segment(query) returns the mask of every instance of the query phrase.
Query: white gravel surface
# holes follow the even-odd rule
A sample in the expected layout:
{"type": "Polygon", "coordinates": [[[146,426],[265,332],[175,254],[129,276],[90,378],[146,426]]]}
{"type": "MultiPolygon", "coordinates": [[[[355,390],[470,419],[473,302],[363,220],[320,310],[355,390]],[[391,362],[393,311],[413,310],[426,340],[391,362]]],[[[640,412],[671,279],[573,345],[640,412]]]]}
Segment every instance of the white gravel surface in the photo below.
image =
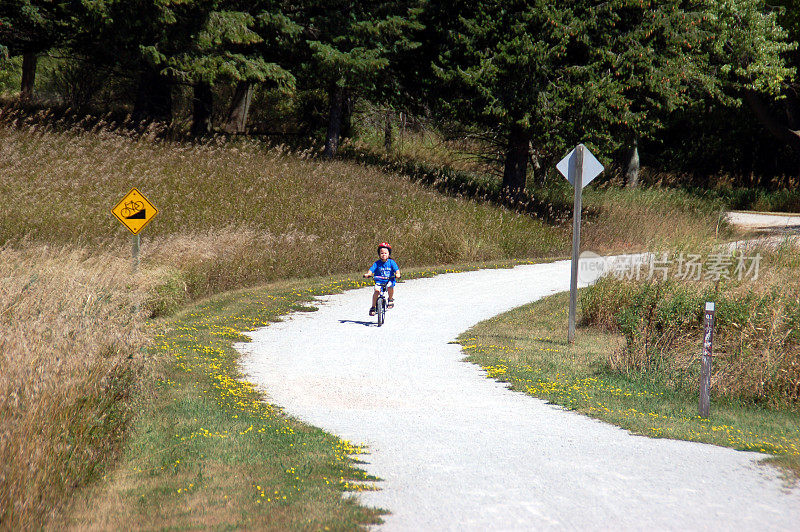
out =
{"type": "Polygon", "coordinates": [[[739,227],[763,231],[796,231],[800,230],[800,214],[792,213],[765,213],[742,211],[733,211],[726,214],[727,218],[730,223],[739,227]]]}
{"type": "Polygon", "coordinates": [[[324,298],[317,312],[295,314],[286,320],[251,333],[253,342],[239,345],[246,374],[263,389],[269,401],[283,407],[287,413],[355,443],[367,444],[371,454],[362,457],[366,471],[381,478],[380,491],[358,494],[365,504],[391,510],[380,530],[429,530],[620,529],[800,530],[800,488],[788,488],[775,469],[757,464],[762,455],[689,442],[645,438],[511,391],[489,378],[477,366],[464,362],[460,346],[448,343],[478,322],[525,303],[569,288],[569,261],[453,274],[400,283],[396,295],[397,305],[380,329],[367,314],[371,287],[324,298]]]}

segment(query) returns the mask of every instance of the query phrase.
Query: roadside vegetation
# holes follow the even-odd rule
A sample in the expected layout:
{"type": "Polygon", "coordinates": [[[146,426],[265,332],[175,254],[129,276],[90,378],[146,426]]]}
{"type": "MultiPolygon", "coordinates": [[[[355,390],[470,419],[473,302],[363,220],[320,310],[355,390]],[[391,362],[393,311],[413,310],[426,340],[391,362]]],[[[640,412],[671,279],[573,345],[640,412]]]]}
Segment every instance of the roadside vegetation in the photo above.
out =
{"type": "Polygon", "coordinates": [[[381,511],[362,507],[345,492],[374,488],[364,472],[355,468],[357,456],[366,450],[285,416],[279,409],[263,401],[263,395],[241,376],[233,343],[250,340],[242,332],[265,326],[292,311],[314,310],[304,305],[315,296],[361,285],[363,280],[313,279],[272,284],[255,290],[234,291],[189,307],[174,318],[167,329],[152,340],[153,381],[137,403],[138,411],[120,465],[73,501],[67,526],[82,529],[144,529],[224,527],[237,529],[296,530],[352,529],[378,522],[381,511]]]}
{"type": "Polygon", "coordinates": [[[719,281],[680,281],[670,277],[665,281],[606,276],[581,292],[581,322],[573,347],[566,342],[568,294],[556,295],[489,320],[464,333],[460,340],[470,360],[484,367],[488,376],[510,383],[513,389],[618,425],[637,434],[704,442],[772,455],[769,459],[800,476],[800,336],[800,298],[794,281],[800,273],[796,244],[784,243],[781,247],[747,249],[747,255],[761,254],[760,274],[719,281]],[[716,301],[711,415],[707,420],[697,416],[704,301],[716,301]]]}
{"type": "Polygon", "coordinates": [[[39,529],[76,487],[96,479],[119,455],[124,430],[132,416],[131,402],[139,383],[147,381],[153,370],[147,350],[152,338],[152,327],[146,326],[144,314],[133,312],[134,305],[141,304],[145,290],[131,289],[130,265],[114,254],[79,247],[27,242],[23,245],[0,247],[0,397],[0,523],[4,529],[39,529]]]}
{"type": "MultiPolygon", "coordinates": [[[[567,255],[570,224],[540,219],[461,192],[438,193],[433,186],[372,166],[345,161],[320,161],[313,150],[295,151],[250,140],[216,138],[194,145],[133,134],[106,123],[94,131],[43,124],[41,120],[13,114],[0,131],[0,188],[8,208],[0,212],[0,242],[3,254],[1,319],[15,326],[3,328],[4,363],[10,377],[5,383],[15,414],[4,417],[0,453],[6,468],[0,488],[3,524],[39,527],[59,512],[76,488],[95,482],[119,456],[136,410],[136,423],[146,423],[142,404],[168,406],[173,389],[162,384],[152,390],[146,385],[156,371],[177,371],[176,362],[165,351],[155,336],[181,326],[168,317],[193,301],[219,293],[293,279],[358,272],[373,258],[375,241],[391,240],[405,269],[470,262],[505,262],[567,255]],[[109,210],[135,184],[161,211],[142,234],[142,262],[137,275],[130,275],[130,236],[109,210]]],[[[620,191],[610,187],[593,192],[584,237],[596,250],[646,248],[656,239],[669,238],[677,225],[700,237],[714,238],[718,206],[694,201],[680,193],[620,191]],[[671,213],[671,224],[663,223],[665,212],[671,213]]],[[[235,473],[227,472],[229,482],[238,483],[235,473]]]]}

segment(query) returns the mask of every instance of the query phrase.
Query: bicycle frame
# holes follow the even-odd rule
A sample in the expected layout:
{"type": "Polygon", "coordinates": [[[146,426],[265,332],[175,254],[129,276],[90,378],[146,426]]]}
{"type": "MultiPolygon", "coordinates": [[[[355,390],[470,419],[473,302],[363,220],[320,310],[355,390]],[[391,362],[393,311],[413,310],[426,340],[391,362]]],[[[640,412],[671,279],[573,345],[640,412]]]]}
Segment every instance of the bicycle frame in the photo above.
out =
{"type": "Polygon", "coordinates": [[[385,314],[387,307],[387,299],[385,295],[388,290],[388,284],[396,277],[390,277],[374,276],[375,279],[378,283],[380,287],[380,291],[376,303],[376,310],[378,322],[378,326],[382,326],[385,321],[385,314]],[[386,282],[379,282],[384,281],[386,282]]]}

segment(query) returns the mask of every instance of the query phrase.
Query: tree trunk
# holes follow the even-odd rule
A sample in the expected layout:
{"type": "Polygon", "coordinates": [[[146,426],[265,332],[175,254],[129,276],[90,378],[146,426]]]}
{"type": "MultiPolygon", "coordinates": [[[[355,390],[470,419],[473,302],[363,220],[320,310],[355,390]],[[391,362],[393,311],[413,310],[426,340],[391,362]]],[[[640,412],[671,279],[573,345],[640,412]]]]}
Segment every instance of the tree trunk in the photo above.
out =
{"type": "Polygon", "coordinates": [[[393,112],[387,109],[385,117],[384,138],[384,146],[386,151],[389,152],[391,151],[393,142],[393,123],[392,125],[393,112]]]}
{"type": "Polygon", "coordinates": [[[745,90],[745,98],[758,119],[774,137],[789,145],[800,158],[800,130],[794,130],[786,125],[779,122],[776,118],[772,116],[767,107],[756,92],[751,90],[745,90]]]}
{"type": "Polygon", "coordinates": [[[545,187],[546,173],[541,171],[542,167],[537,151],[534,148],[532,141],[529,141],[529,145],[528,149],[529,153],[529,162],[531,166],[531,174],[537,186],[545,187]]]}
{"type": "Polygon", "coordinates": [[[353,124],[352,120],[355,102],[355,98],[350,91],[344,90],[343,96],[342,121],[342,126],[340,135],[342,139],[352,138],[353,134],[353,124]]]}
{"type": "Polygon", "coordinates": [[[639,181],[640,161],[638,151],[638,140],[634,139],[632,148],[628,151],[626,164],[625,181],[626,186],[633,188],[638,187],[639,181]]]}
{"type": "Polygon", "coordinates": [[[509,134],[503,178],[502,184],[503,188],[515,199],[519,199],[525,190],[527,174],[527,167],[529,159],[529,152],[530,134],[523,128],[513,124],[509,134]]]}
{"type": "Polygon", "coordinates": [[[330,103],[329,118],[325,149],[322,156],[327,159],[332,159],[336,154],[338,149],[341,133],[344,102],[344,90],[334,83],[329,90],[329,99],[330,103]]]}
{"type": "Polygon", "coordinates": [[[167,123],[171,121],[172,110],[171,87],[168,81],[155,70],[147,67],[140,77],[132,118],[136,122],[151,120],[159,121],[167,123]]]}
{"type": "Polygon", "coordinates": [[[31,99],[33,95],[35,83],[36,68],[38,60],[38,55],[34,52],[26,52],[23,54],[22,75],[21,82],[20,99],[24,101],[31,99]]]}
{"type": "Polygon", "coordinates": [[[790,93],[783,101],[785,111],[789,128],[795,130],[800,129],[800,95],[796,90],[791,90],[790,93]]]}
{"type": "Polygon", "coordinates": [[[193,118],[191,130],[191,134],[196,137],[200,137],[209,134],[212,128],[213,92],[210,84],[204,82],[200,82],[194,85],[193,108],[193,118]]]}
{"type": "Polygon", "coordinates": [[[241,133],[245,133],[253,91],[253,83],[248,81],[238,81],[235,92],[228,112],[226,121],[222,129],[230,134],[241,133]]]}

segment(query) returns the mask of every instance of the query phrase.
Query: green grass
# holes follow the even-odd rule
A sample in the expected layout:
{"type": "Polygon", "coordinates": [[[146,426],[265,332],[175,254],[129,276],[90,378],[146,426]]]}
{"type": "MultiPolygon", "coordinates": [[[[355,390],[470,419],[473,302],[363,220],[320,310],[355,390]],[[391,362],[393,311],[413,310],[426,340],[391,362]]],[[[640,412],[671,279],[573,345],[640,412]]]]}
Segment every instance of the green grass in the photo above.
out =
{"type": "Polygon", "coordinates": [[[711,199],[724,202],[732,210],[745,210],[775,212],[790,212],[795,213],[800,212],[800,193],[795,189],[782,189],[772,190],[763,188],[747,187],[723,187],[709,189],[693,188],[687,189],[690,193],[704,199],[711,199]]]}
{"type": "MultiPolygon", "coordinates": [[[[381,487],[358,468],[358,454],[370,452],[355,442],[347,442],[284,415],[280,409],[263,401],[263,396],[239,375],[237,363],[239,355],[231,345],[249,339],[241,333],[265,326],[293,311],[314,311],[309,303],[313,297],[367,285],[359,278],[317,278],[279,283],[256,289],[230,292],[196,304],[164,324],[165,332],[157,337],[150,362],[158,368],[155,383],[138,398],[141,409],[128,438],[122,461],[97,485],[81,494],[68,513],[67,524],[82,528],[194,528],[211,524],[216,528],[251,528],[276,530],[351,529],[378,522],[383,511],[361,507],[347,492],[381,487]]],[[[504,267],[514,263],[472,264],[439,270],[411,269],[403,273],[406,279],[489,266],[504,267]]]]}
{"type": "MultiPolygon", "coordinates": [[[[202,144],[171,142],[140,136],[99,123],[96,131],[64,130],[47,125],[47,119],[0,115],[0,194],[10,208],[0,211],[0,244],[11,250],[77,248],[127,274],[131,236],[109,211],[132,186],[137,186],[161,211],[142,233],[142,265],[125,290],[153,316],[168,316],[191,302],[211,295],[294,279],[341,276],[365,269],[374,259],[376,242],[390,240],[402,270],[475,262],[499,264],[567,255],[570,243],[570,224],[549,223],[460,193],[445,196],[406,175],[350,161],[320,161],[310,152],[298,152],[249,140],[212,139],[202,144]]],[[[209,358],[192,362],[234,371],[234,354],[218,335],[224,327],[256,326],[257,304],[237,319],[238,305],[232,299],[211,326],[186,313],[165,338],[175,349],[156,351],[146,371],[163,362],[164,373],[151,400],[144,401],[125,459],[100,488],[104,512],[85,507],[81,523],[132,523],[146,515],[150,527],[191,526],[206,507],[225,522],[255,527],[303,527],[305,510],[272,512],[271,517],[234,517],[224,514],[240,506],[225,506],[216,495],[234,497],[246,510],[262,503],[244,503],[265,477],[280,491],[295,493],[278,473],[291,467],[258,470],[265,449],[280,449],[278,456],[293,456],[291,443],[269,443],[256,428],[284,422],[279,414],[263,420],[260,413],[237,413],[206,398],[217,393],[213,378],[199,369],[187,373],[170,356],[180,352],[191,358],[210,348],[209,358]],[[243,466],[215,484],[219,471],[241,448],[243,466]],[[201,430],[232,435],[226,438],[190,438],[201,430]],[[183,345],[188,326],[198,329],[183,345]]],[[[715,239],[716,214],[690,205],[678,193],[596,190],[597,207],[584,225],[584,240],[593,251],[645,248],[682,230],[701,239],[715,239]]],[[[376,515],[332,505],[341,491],[319,485],[331,455],[318,462],[303,479],[315,486],[292,505],[319,505],[315,526],[367,523],[376,515]]],[[[70,432],[79,420],[55,420],[60,395],[76,395],[89,377],[77,371],[54,383],[53,403],[37,401],[39,420],[50,433],[70,432]]],[[[53,295],[52,304],[65,314],[80,314],[87,301],[102,300],[107,289],[90,278],[80,285],[87,291],[73,302],[65,296],[75,292],[73,285],[53,295]]],[[[20,342],[9,354],[22,367],[38,367],[35,361],[50,354],[46,330],[35,343],[20,342]]],[[[32,455],[37,440],[20,437],[3,457],[9,465],[32,455]]],[[[308,436],[303,442],[333,449],[334,444],[311,428],[292,425],[294,431],[308,436]]],[[[32,462],[30,478],[59,475],[71,462],[57,458],[46,474],[32,462]]],[[[32,507],[58,510],[63,500],[49,499],[42,505],[33,483],[26,487],[32,507]]],[[[293,307],[264,300],[269,319],[293,307]]],[[[83,327],[74,333],[89,342],[104,331],[83,327]]],[[[28,273],[23,264],[8,274],[24,286],[28,273]]],[[[28,512],[19,522],[39,525],[48,517],[28,512]]],[[[77,360],[86,356],[86,350],[66,348],[63,356],[77,360]]],[[[117,454],[92,457],[94,464],[109,464],[117,454]]],[[[134,382],[124,392],[131,392],[148,383],[134,382]]],[[[241,391],[254,401],[257,395],[250,389],[241,391]]],[[[16,302],[0,298],[2,308],[16,302]]],[[[99,440],[120,434],[96,434],[99,440]]],[[[95,476],[69,485],[81,486],[95,476]]],[[[251,296],[235,292],[226,298],[251,296]]]]}
{"type": "Polygon", "coordinates": [[[266,403],[253,385],[241,379],[232,343],[248,340],[241,332],[264,326],[290,311],[309,310],[307,303],[314,296],[360,285],[362,280],[315,280],[277,284],[256,290],[233,292],[196,305],[180,314],[156,340],[152,362],[162,368],[149,392],[140,398],[141,408],[127,442],[124,458],[113,473],[79,499],[71,513],[71,525],[83,528],[195,528],[199,527],[272,529],[347,529],[378,522],[381,512],[359,506],[352,497],[342,497],[343,492],[358,490],[368,478],[351,455],[363,452],[359,447],[285,416],[279,409],[266,403]]]}
{"type": "Polygon", "coordinates": [[[621,335],[578,326],[575,344],[569,346],[566,339],[568,296],[565,292],[511,311],[477,325],[458,338],[469,360],[485,368],[488,377],[510,383],[512,388],[646,436],[690,440],[763,453],[770,460],[800,475],[800,422],[796,412],[776,408],[770,409],[729,399],[712,398],[711,415],[707,420],[697,415],[698,396],[672,390],[653,379],[641,375],[613,372],[606,362],[614,350],[625,346],[621,335]]]}

